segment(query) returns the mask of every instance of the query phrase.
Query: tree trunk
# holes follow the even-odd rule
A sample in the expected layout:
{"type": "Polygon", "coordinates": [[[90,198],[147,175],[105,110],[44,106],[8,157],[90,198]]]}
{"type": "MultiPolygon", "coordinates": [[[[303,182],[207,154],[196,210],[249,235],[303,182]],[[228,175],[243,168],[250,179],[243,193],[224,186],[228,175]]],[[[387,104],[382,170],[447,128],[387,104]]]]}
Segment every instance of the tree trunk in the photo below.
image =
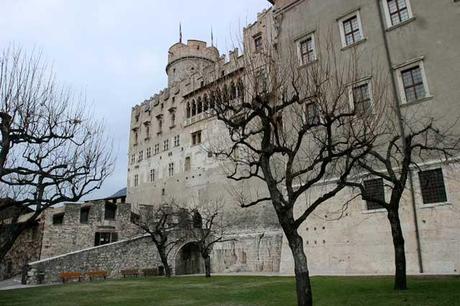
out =
{"type": "Polygon", "coordinates": [[[207,278],[211,277],[211,260],[209,254],[205,254],[203,257],[205,266],[205,275],[207,278]]]}
{"type": "Polygon", "coordinates": [[[17,239],[25,229],[26,228],[23,223],[20,225],[14,224],[8,226],[14,227],[5,231],[4,228],[0,234],[0,235],[5,236],[0,238],[0,262],[3,262],[4,259],[10,250],[14,245],[17,239]]]}
{"type": "Polygon", "coordinates": [[[313,305],[313,302],[311,286],[308,267],[307,260],[303,247],[303,240],[301,236],[296,231],[286,234],[294,259],[295,267],[296,287],[298,306],[309,306],[313,305]]]}
{"type": "Polygon", "coordinates": [[[405,244],[400,221],[399,215],[397,210],[388,210],[388,218],[391,225],[392,235],[394,247],[395,255],[395,277],[394,290],[407,290],[406,264],[405,249],[405,244]]]}
{"type": "Polygon", "coordinates": [[[172,271],[171,273],[171,268],[168,262],[168,259],[165,250],[158,248],[159,253],[161,261],[164,267],[165,273],[165,277],[171,277],[172,271]]]}

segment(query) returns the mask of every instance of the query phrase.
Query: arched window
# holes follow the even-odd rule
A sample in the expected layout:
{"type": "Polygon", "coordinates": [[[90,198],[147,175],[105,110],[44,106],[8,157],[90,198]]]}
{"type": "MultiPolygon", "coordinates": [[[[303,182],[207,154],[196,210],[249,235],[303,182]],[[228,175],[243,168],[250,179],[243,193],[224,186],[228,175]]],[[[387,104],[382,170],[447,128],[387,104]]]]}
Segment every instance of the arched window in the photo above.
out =
{"type": "Polygon", "coordinates": [[[190,118],[191,117],[191,113],[190,102],[187,102],[186,111],[187,118],[190,118]]]}
{"type": "Polygon", "coordinates": [[[208,111],[208,105],[209,101],[208,96],[206,93],[204,96],[203,111],[206,112],[208,111]]]}
{"type": "Polygon", "coordinates": [[[196,102],[194,99],[192,102],[192,117],[196,115],[197,113],[196,102]]]}
{"type": "Polygon", "coordinates": [[[196,228],[201,229],[203,226],[202,216],[200,214],[196,209],[193,214],[193,228],[196,228]]]}
{"type": "Polygon", "coordinates": [[[200,96],[198,99],[198,103],[197,112],[198,114],[202,113],[203,109],[202,99],[200,96]]]}
{"type": "Polygon", "coordinates": [[[224,102],[228,101],[229,100],[228,89],[227,85],[225,83],[222,90],[222,98],[224,102]]]}
{"type": "Polygon", "coordinates": [[[244,87],[243,83],[241,79],[238,79],[237,84],[237,97],[239,98],[243,97],[244,91],[244,87]]]}
{"type": "Polygon", "coordinates": [[[232,80],[230,87],[230,99],[232,99],[232,100],[236,98],[236,87],[233,81],[232,80]]]}

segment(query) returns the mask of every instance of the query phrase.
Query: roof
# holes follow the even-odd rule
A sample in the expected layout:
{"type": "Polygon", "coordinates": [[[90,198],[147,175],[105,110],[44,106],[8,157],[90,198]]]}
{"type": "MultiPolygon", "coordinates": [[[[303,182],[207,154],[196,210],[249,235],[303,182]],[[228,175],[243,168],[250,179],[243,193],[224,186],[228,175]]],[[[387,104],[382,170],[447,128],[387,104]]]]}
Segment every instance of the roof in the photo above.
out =
{"type": "Polygon", "coordinates": [[[108,198],[115,198],[126,197],[127,195],[127,188],[125,188],[127,187],[123,188],[108,198]]]}

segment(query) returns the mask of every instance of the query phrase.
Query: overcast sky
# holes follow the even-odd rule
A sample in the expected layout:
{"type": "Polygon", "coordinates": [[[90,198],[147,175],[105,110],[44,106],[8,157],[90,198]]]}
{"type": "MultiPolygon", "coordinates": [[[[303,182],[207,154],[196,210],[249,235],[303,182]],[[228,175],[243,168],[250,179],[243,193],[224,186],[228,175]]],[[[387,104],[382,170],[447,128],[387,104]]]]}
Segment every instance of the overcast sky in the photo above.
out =
{"type": "Polygon", "coordinates": [[[40,49],[47,60],[53,64],[58,80],[78,91],[83,90],[94,109],[95,116],[105,121],[109,133],[114,139],[117,162],[116,171],[99,192],[90,197],[101,197],[110,195],[126,185],[127,159],[130,111],[132,106],[139,103],[165,87],[167,83],[165,71],[168,47],[178,41],[179,22],[182,22],[184,40],[195,39],[210,41],[211,26],[220,52],[225,53],[232,47],[236,37],[240,35],[243,26],[256,20],[257,13],[270,6],[267,0],[234,0],[228,1],[208,0],[27,0],[0,0],[0,48],[2,49],[13,43],[27,50],[40,49]]]}

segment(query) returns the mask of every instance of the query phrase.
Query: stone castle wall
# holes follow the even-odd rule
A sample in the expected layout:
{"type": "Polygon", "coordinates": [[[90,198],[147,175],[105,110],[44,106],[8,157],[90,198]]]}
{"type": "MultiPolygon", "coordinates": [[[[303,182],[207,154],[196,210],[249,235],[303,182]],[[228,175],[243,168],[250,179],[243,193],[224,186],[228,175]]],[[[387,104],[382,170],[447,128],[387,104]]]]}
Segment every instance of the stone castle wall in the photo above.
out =
{"type": "MultiPolygon", "coordinates": [[[[43,232],[43,224],[42,220],[38,220],[33,226],[22,233],[15,242],[13,246],[9,251],[3,261],[0,262],[0,280],[6,279],[22,273],[24,266],[28,263],[40,259],[40,255],[43,232]]],[[[4,229],[0,229],[0,235],[2,234],[1,231],[4,229]]]]}
{"type": "MultiPolygon", "coordinates": [[[[148,235],[97,247],[90,248],[35,262],[29,263],[28,284],[37,284],[40,273],[44,275],[43,283],[59,282],[59,272],[79,272],[83,273],[91,271],[107,271],[110,278],[117,278],[121,276],[121,270],[130,269],[139,269],[156,268],[162,265],[155,246],[148,235]]],[[[230,235],[224,240],[233,239],[229,241],[215,244],[211,254],[212,268],[212,273],[235,272],[278,272],[279,268],[282,240],[282,232],[274,231],[262,231],[244,234],[230,235]]],[[[190,240],[172,250],[169,256],[169,262],[173,271],[175,271],[176,258],[181,248],[194,241],[190,240]]]]}
{"type": "Polygon", "coordinates": [[[45,283],[59,282],[59,273],[64,272],[79,272],[83,273],[93,271],[107,271],[110,278],[115,278],[120,276],[121,270],[137,268],[137,269],[152,268],[160,266],[161,264],[155,248],[149,237],[143,237],[118,242],[106,245],[86,249],[36,262],[29,263],[30,269],[28,275],[28,284],[35,284],[39,282],[38,279],[39,274],[43,273],[44,277],[42,282],[45,283]]]}
{"type": "Polygon", "coordinates": [[[63,208],[58,208],[50,209],[45,212],[45,222],[41,255],[41,259],[52,257],[95,246],[95,236],[96,232],[110,232],[117,233],[119,240],[130,238],[138,235],[138,229],[135,225],[131,223],[131,205],[124,203],[116,203],[116,215],[114,220],[105,220],[105,201],[99,201],[94,203],[78,204],[65,204],[63,208]],[[87,223],[81,223],[80,216],[81,208],[89,208],[89,217],[87,223]],[[53,215],[64,213],[63,224],[53,224],[53,215]]]}

